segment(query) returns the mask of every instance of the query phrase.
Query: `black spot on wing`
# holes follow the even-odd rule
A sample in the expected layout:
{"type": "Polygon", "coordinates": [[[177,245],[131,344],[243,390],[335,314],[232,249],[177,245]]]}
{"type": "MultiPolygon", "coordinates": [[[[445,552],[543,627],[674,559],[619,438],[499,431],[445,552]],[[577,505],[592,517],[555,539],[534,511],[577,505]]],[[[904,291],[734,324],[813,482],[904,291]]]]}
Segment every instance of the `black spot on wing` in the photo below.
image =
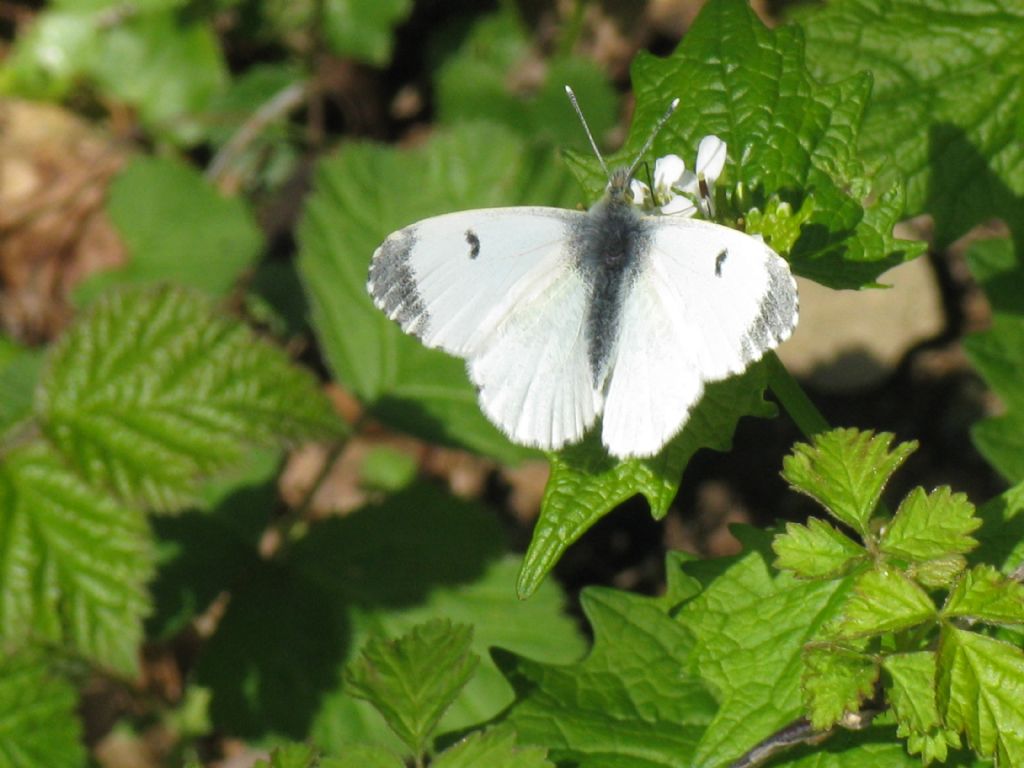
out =
{"type": "Polygon", "coordinates": [[[470,247],[470,251],[469,255],[470,259],[475,259],[479,256],[480,250],[480,240],[477,234],[472,229],[467,229],[465,233],[465,238],[470,247]]]}
{"type": "Polygon", "coordinates": [[[716,257],[715,262],[715,277],[722,277],[722,268],[728,255],[727,249],[723,249],[716,257]]]}
{"type": "Polygon", "coordinates": [[[422,335],[429,323],[429,315],[418,290],[414,271],[411,265],[411,255],[417,241],[415,227],[408,227],[389,236],[376,251],[370,265],[368,277],[368,289],[376,305],[390,317],[398,322],[404,330],[422,335]]]}

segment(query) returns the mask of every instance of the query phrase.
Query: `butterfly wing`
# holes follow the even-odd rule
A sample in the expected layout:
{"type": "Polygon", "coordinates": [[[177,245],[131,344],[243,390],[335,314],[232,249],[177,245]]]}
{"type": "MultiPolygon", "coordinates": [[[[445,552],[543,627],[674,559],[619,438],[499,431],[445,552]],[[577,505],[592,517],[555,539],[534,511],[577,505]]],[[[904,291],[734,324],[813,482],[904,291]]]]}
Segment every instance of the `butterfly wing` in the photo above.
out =
{"type": "Polygon", "coordinates": [[[517,442],[550,450],[579,439],[594,422],[601,403],[589,380],[584,327],[587,290],[567,248],[570,233],[584,213],[554,208],[522,207],[466,211],[426,219],[389,236],[373,255],[367,287],[378,307],[428,346],[439,348],[467,359],[469,376],[478,387],[481,407],[491,420],[517,442]]]}
{"type": "Polygon", "coordinates": [[[704,384],[738,373],[789,336],[797,321],[797,288],[786,262],[758,239],[729,228],[701,220],[645,217],[651,229],[650,245],[623,300],[616,347],[604,405],[602,440],[612,455],[620,457],[653,455],[679,431],[703,392],[704,384]]]}

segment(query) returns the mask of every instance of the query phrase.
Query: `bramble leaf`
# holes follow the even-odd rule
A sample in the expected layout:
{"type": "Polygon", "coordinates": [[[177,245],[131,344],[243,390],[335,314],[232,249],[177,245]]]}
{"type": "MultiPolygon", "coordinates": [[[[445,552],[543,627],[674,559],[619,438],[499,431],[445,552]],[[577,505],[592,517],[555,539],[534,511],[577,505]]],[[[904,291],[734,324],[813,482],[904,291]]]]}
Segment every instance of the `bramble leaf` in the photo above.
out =
{"type": "Polygon", "coordinates": [[[21,421],[31,417],[34,389],[39,376],[43,361],[43,357],[38,351],[23,347],[0,336],[0,434],[21,421]]]}
{"type": "Polygon", "coordinates": [[[795,489],[815,499],[834,516],[863,536],[868,535],[870,518],[877,506],[883,489],[890,476],[917,447],[916,442],[900,443],[890,450],[894,435],[853,429],[837,429],[815,436],[812,445],[798,443],[784,461],[783,477],[795,489]]]}
{"type": "Polygon", "coordinates": [[[902,630],[935,619],[937,615],[935,606],[927,594],[898,569],[867,571],[856,579],[854,591],[843,608],[842,616],[835,626],[835,633],[841,637],[861,637],[902,630]]]}
{"type": "Polygon", "coordinates": [[[223,197],[193,168],[180,162],[161,158],[137,158],[116,176],[108,191],[107,212],[127,247],[130,259],[126,267],[97,274],[75,289],[78,302],[98,296],[111,287],[169,281],[196,288],[215,295],[227,293],[245,268],[253,262],[263,245],[263,239],[253,215],[241,199],[223,197]]]}
{"type": "Polygon", "coordinates": [[[91,660],[128,675],[136,674],[138,646],[142,638],[142,618],[150,609],[145,587],[151,572],[153,557],[144,518],[136,511],[125,507],[81,481],[46,445],[34,444],[7,453],[0,465],[0,571],[0,643],[13,649],[31,642],[59,643],[91,660]]]}
{"type": "Polygon", "coordinates": [[[366,743],[368,744],[357,744],[343,748],[341,757],[328,758],[321,761],[319,768],[406,768],[406,762],[390,750],[382,746],[366,743]]]}
{"type": "Polygon", "coordinates": [[[975,633],[948,626],[943,628],[938,657],[938,701],[940,713],[948,726],[965,733],[971,747],[982,757],[996,758],[1000,765],[1024,765],[1024,710],[1019,706],[1024,697],[1024,652],[1004,642],[975,633]]]}
{"type": "Polygon", "coordinates": [[[271,445],[307,438],[341,436],[344,428],[311,374],[293,365],[282,351],[256,338],[246,326],[216,312],[211,302],[195,293],[172,287],[111,293],[96,302],[54,347],[36,399],[36,414],[47,437],[71,466],[93,485],[106,488],[125,499],[165,510],[178,508],[194,494],[193,485],[198,476],[230,465],[240,458],[246,445],[271,445]]]}
{"type": "Polygon", "coordinates": [[[872,656],[841,648],[820,646],[808,648],[803,655],[804,669],[802,681],[805,702],[812,726],[819,730],[828,729],[840,721],[846,713],[858,712],[861,704],[873,694],[879,671],[878,663],[872,656]]]}
{"type": "Polygon", "coordinates": [[[943,728],[936,701],[936,654],[931,651],[885,655],[882,663],[891,680],[886,690],[888,699],[898,723],[897,735],[907,739],[907,749],[912,754],[920,754],[926,765],[934,760],[945,762],[950,747],[960,748],[958,732],[943,728]]]}
{"type": "Polygon", "coordinates": [[[885,553],[895,555],[910,561],[925,562],[949,555],[966,553],[977,547],[977,541],[970,536],[981,524],[981,520],[975,516],[975,508],[962,493],[953,494],[949,487],[943,486],[929,494],[919,487],[913,489],[902,501],[894,517],[881,536],[879,547],[885,553]]]}
{"type": "Polygon", "coordinates": [[[970,623],[979,622],[997,625],[1024,625],[1024,584],[1008,578],[990,565],[981,564],[964,573],[952,590],[942,610],[942,616],[967,619],[970,623]]]}
{"type": "Polygon", "coordinates": [[[432,764],[433,768],[479,768],[483,766],[490,768],[555,768],[554,764],[546,758],[546,749],[533,746],[516,746],[516,732],[508,728],[499,727],[475,732],[440,754],[432,764]]]}
{"type": "Polygon", "coordinates": [[[777,556],[774,566],[779,569],[792,571],[798,577],[810,579],[834,578],[843,575],[868,556],[865,549],[825,521],[810,517],[806,526],[795,523],[787,523],[785,533],[773,538],[772,548],[777,556]]]}
{"type": "Polygon", "coordinates": [[[360,657],[347,668],[345,688],[352,696],[369,701],[386,720],[391,728],[415,755],[423,755],[443,714],[473,675],[480,658],[469,650],[473,632],[470,625],[453,625],[447,620],[434,620],[415,627],[408,633],[392,641],[375,636],[362,648],[360,657]]]}
{"type": "Polygon", "coordinates": [[[46,662],[32,653],[5,653],[0,663],[0,768],[84,768],[87,762],[85,751],[81,742],[81,727],[75,715],[77,696],[72,686],[58,676],[46,662]]]}

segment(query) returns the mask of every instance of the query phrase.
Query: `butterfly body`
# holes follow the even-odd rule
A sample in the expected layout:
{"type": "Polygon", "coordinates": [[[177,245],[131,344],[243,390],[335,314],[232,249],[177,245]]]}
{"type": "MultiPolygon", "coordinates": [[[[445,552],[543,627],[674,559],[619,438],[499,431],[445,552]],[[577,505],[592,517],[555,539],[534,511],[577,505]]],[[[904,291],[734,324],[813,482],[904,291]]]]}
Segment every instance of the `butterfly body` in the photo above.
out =
{"type": "Polygon", "coordinates": [[[645,214],[630,202],[628,172],[613,174],[605,197],[587,212],[541,207],[484,208],[429,218],[393,233],[374,253],[367,287],[377,306],[425,344],[465,358],[485,414],[515,441],[552,451],[577,440],[603,415],[602,440],[611,454],[619,458],[654,455],[682,427],[706,384],[739,372],[791,334],[797,315],[796,287],[785,261],[760,241],[735,230],[702,220],[645,214]]]}

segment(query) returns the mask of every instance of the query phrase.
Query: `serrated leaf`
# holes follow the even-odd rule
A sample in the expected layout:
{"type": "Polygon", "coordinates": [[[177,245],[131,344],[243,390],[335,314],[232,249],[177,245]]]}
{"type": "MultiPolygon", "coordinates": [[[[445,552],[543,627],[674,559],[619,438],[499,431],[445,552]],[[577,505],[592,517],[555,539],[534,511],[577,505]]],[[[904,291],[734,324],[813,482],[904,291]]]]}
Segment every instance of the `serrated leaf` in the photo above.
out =
{"type": "Polygon", "coordinates": [[[880,538],[879,547],[881,551],[910,561],[923,562],[950,555],[967,553],[977,547],[977,541],[971,535],[982,523],[976,516],[974,507],[963,493],[954,494],[947,485],[928,493],[921,487],[914,488],[902,501],[895,515],[880,538]]]}
{"type": "Polygon", "coordinates": [[[937,618],[937,610],[929,596],[918,586],[897,569],[869,570],[856,579],[854,590],[844,606],[841,619],[835,625],[835,633],[841,637],[862,637],[903,630],[937,618]]]}
{"type": "Polygon", "coordinates": [[[343,428],[311,374],[292,365],[282,351],[256,338],[244,325],[217,312],[211,302],[197,294],[171,286],[156,289],[115,292],[96,302],[56,345],[37,395],[36,412],[44,433],[71,466],[91,483],[131,500],[162,509],[178,509],[194,492],[194,482],[200,475],[229,466],[241,457],[246,446],[341,435],[343,428]]]}
{"type": "Polygon", "coordinates": [[[503,716],[524,743],[544,744],[554,762],[591,765],[688,766],[701,732],[715,711],[714,703],[703,684],[687,671],[687,659],[693,648],[692,635],[668,615],[664,607],[651,599],[603,588],[589,588],[581,595],[582,607],[593,628],[595,640],[592,650],[580,663],[564,666],[535,661],[500,650],[491,651],[496,662],[516,691],[516,700],[503,716]]]}
{"type": "Polygon", "coordinates": [[[1024,697],[1024,652],[1006,643],[981,635],[947,626],[943,628],[938,657],[938,701],[940,713],[948,726],[966,733],[969,744],[981,757],[995,757],[1000,765],[1024,765],[1024,710],[1019,706],[1024,697]]]}
{"type": "Polygon", "coordinates": [[[547,749],[533,746],[516,746],[516,733],[510,729],[500,727],[482,731],[477,731],[444,752],[432,764],[433,768],[479,768],[483,766],[490,768],[555,768],[554,764],[546,758],[547,749]]]}
{"type": "Polygon", "coordinates": [[[909,577],[928,589],[949,588],[953,582],[967,567],[967,561],[964,556],[959,554],[934,559],[919,563],[910,564],[906,572],[909,577]]]}
{"type": "Polygon", "coordinates": [[[883,666],[891,679],[886,691],[888,700],[898,723],[898,735],[907,739],[907,749],[912,754],[920,754],[926,765],[934,760],[945,763],[950,747],[958,748],[961,742],[956,732],[943,728],[936,701],[936,680],[937,660],[934,651],[886,655],[883,660],[883,666]]]}
{"type": "Polygon", "coordinates": [[[812,582],[798,580],[786,574],[773,575],[766,562],[769,552],[767,538],[759,534],[758,548],[731,561],[694,562],[683,567],[692,576],[708,582],[704,591],[681,608],[676,618],[695,635],[697,643],[690,662],[711,687],[719,702],[719,709],[702,737],[693,761],[686,768],[717,768],[729,758],[735,759],[756,744],[803,715],[799,661],[805,644],[815,636],[822,624],[835,616],[848,588],[847,580],[812,582]]]}
{"type": "Polygon", "coordinates": [[[851,429],[837,429],[814,436],[813,445],[798,443],[791,455],[784,459],[783,477],[793,488],[815,499],[834,516],[863,536],[869,534],[869,521],[880,499],[882,491],[890,476],[917,447],[917,442],[899,443],[890,451],[893,434],[851,429]]]}
{"type": "Polygon", "coordinates": [[[863,701],[872,696],[879,671],[877,661],[871,656],[839,647],[810,647],[803,655],[804,669],[801,686],[812,726],[818,730],[826,730],[840,721],[845,714],[858,712],[863,701]]]}
{"type": "Polygon", "coordinates": [[[320,164],[314,189],[298,232],[301,248],[299,268],[311,305],[314,328],[335,377],[369,405],[374,415],[386,423],[434,441],[459,444],[510,462],[536,453],[512,444],[479,412],[475,389],[468,380],[463,361],[426,347],[405,333],[374,306],[366,290],[367,269],[374,250],[390,232],[422,218],[457,210],[515,204],[574,204],[577,196],[563,167],[545,150],[531,149],[518,135],[495,125],[471,124],[434,135],[429,143],[409,152],[369,145],[352,145],[320,164]]]}
{"type": "Polygon", "coordinates": [[[253,262],[263,245],[262,236],[253,216],[241,199],[223,197],[193,168],[178,161],[161,158],[137,158],[118,174],[109,188],[106,211],[128,249],[130,261],[124,268],[96,274],[76,289],[76,300],[90,300],[115,285],[153,283],[167,281],[190,286],[215,295],[227,293],[245,268],[253,262]]]}
{"type": "Polygon", "coordinates": [[[980,544],[979,548],[974,554],[978,561],[993,563],[1006,572],[1012,571],[1024,563],[1024,482],[995,497],[978,509],[978,514],[984,522],[977,535],[980,544]]]}
{"type": "Polygon", "coordinates": [[[84,483],[45,446],[36,444],[6,454],[0,468],[0,595],[0,640],[6,647],[19,647],[31,641],[61,644],[92,661],[132,676],[137,670],[137,648],[142,636],[141,620],[150,607],[144,588],[152,569],[152,556],[145,521],[137,511],[123,507],[84,483]]]}
{"type": "Polygon", "coordinates": [[[654,517],[659,519],[665,515],[677,492],[683,471],[694,454],[704,447],[722,451],[731,448],[733,433],[740,418],[747,415],[766,416],[774,413],[773,407],[762,399],[767,377],[764,364],[757,364],[741,376],[709,384],[682,431],[654,458],[613,461],[600,444],[596,429],[582,443],[549,456],[551,472],[545,491],[540,514],[517,583],[517,591],[522,598],[528,596],[552,569],[566,549],[601,518],[627,499],[640,493],[647,499],[654,517]]]}
{"type": "MultiPolygon", "coordinates": [[[[474,626],[473,651],[485,657],[476,674],[442,720],[441,731],[452,731],[493,718],[513,699],[509,687],[486,654],[492,645],[559,662],[572,661],[585,649],[574,621],[563,613],[564,596],[555,585],[544,585],[530,601],[518,601],[511,586],[520,560],[505,554],[504,536],[496,519],[480,506],[460,501],[423,484],[417,484],[342,519],[330,518],[312,525],[304,538],[290,545],[287,559],[278,567],[243,571],[230,582],[240,584],[217,631],[203,651],[197,679],[212,690],[211,716],[217,728],[252,740],[275,734],[310,739],[330,753],[341,754],[354,742],[373,741],[402,752],[400,743],[369,704],[352,698],[341,687],[342,670],[374,632],[397,637],[423,621],[441,617],[474,626]]],[[[219,524],[210,526],[208,550],[223,539],[219,524]]],[[[195,573],[193,591],[206,582],[202,572],[195,573]]]]}
{"type": "Polygon", "coordinates": [[[965,619],[972,623],[977,622],[999,625],[1015,625],[1024,624],[1024,585],[1005,576],[992,566],[981,564],[964,573],[951,592],[942,610],[943,617],[955,617],[965,619]]]}
{"type": "Polygon", "coordinates": [[[591,59],[560,55],[546,59],[542,80],[526,89],[513,83],[509,73],[529,66],[536,53],[512,7],[506,5],[499,12],[483,17],[476,22],[456,51],[445,60],[437,73],[435,95],[438,121],[445,124],[475,120],[484,120],[499,123],[534,141],[542,141],[562,148],[569,147],[589,151],[589,145],[564,91],[564,86],[570,83],[584,111],[592,132],[600,138],[615,126],[619,110],[618,98],[598,65],[591,59]]]}
{"type": "Polygon", "coordinates": [[[81,742],[81,727],[75,715],[78,697],[73,687],[58,676],[42,658],[32,653],[6,654],[0,662],[0,768],[83,768],[87,765],[86,753],[81,742]]]}
{"type": "Polygon", "coordinates": [[[864,548],[826,522],[817,518],[809,518],[806,526],[795,523],[787,523],[785,533],[773,538],[772,548],[777,557],[774,564],[776,568],[793,571],[799,577],[811,579],[833,578],[844,575],[854,566],[868,557],[864,548]]]}
{"type": "Polygon", "coordinates": [[[444,620],[434,620],[415,627],[408,633],[392,641],[379,637],[373,638],[362,648],[360,658],[349,666],[346,673],[346,691],[355,697],[369,701],[384,717],[390,727],[415,755],[423,755],[441,717],[473,675],[480,659],[469,650],[473,632],[470,625],[454,625],[444,620]]]}
{"type": "Polygon", "coordinates": [[[895,167],[909,178],[905,217],[927,210],[934,215],[940,248],[975,224],[996,215],[1013,222],[1018,217],[1006,214],[1020,209],[1019,197],[1024,193],[1024,156],[1017,141],[1024,61],[1019,54],[1024,38],[1024,9],[1018,4],[986,0],[843,0],[800,16],[808,41],[808,63],[818,75],[830,79],[846,79],[851,72],[871,71],[874,85],[859,137],[859,151],[873,165],[895,167]]]}
{"type": "MultiPolygon", "coordinates": [[[[752,207],[763,208],[772,195],[800,210],[806,197],[814,198],[813,209],[789,255],[794,271],[833,287],[858,287],[871,283],[888,268],[920,253],[921,244],[893,239],[891,229],[901,216],[903,191],[898,182],[882,183],[866,174],[855,152],[857,133],[870,85],[868,77],[855,75],[831,86],[815,83],[805,65],[803,39],[795,28],[766,29],[743,0],[722,0],[705,5],[677,50],[666,59],[642,54],[633,61],[632,76],[637,99],[636,115],[623,157],[638,149],[672,98],[680,98],[680,107],[656,140],[652,156],[674,152],[690,159],[702,135],[714,134],[726,141],[730,152],[721,185],[732,185],[731,216],[739,216],[752,207]]],[[[772,232],[763,232],[771,243],[772,232]]]]}

